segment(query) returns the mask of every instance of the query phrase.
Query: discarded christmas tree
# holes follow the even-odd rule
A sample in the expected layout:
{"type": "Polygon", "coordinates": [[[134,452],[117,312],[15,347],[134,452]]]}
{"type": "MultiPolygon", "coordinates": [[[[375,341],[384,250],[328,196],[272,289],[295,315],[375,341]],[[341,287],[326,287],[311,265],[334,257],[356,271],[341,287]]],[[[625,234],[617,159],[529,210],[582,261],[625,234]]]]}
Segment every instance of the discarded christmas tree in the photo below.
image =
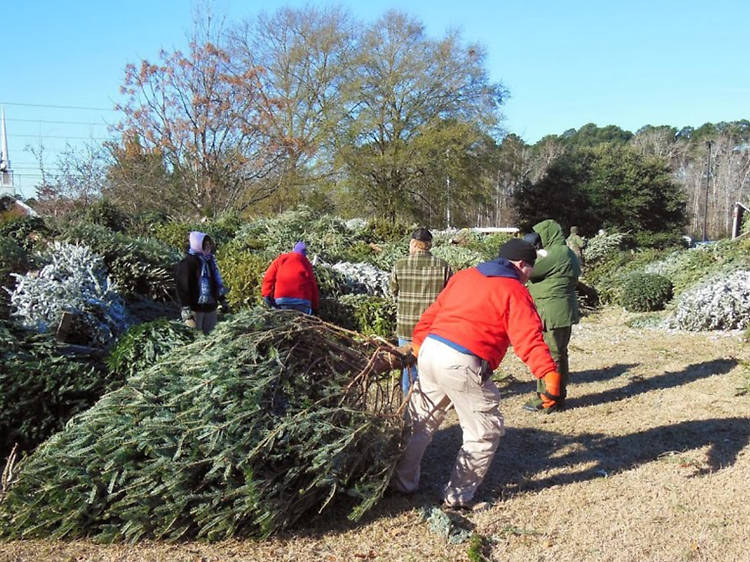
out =
{"type": "Polygon", "coordinates": [[[88,409],[107,391],[120,385],[124,378],[115,373],[107,373],[100,361],[90,353],[64,353],[65,346],[56,341],[52,334],[40,334],[0,319],[0,458],[4,459],[16,443],[21,451],[27,452],[61,429],[72,416],[88,409]]]}
{"type": "Polygon", "coordinates": [[[136,540],[147,537],[173,540],[194,537],[212,540],[235,536],[263,537],[294,524],[303,516],[313,517],[340,499],[356,502],[349,515],[355,520],[379,500],[388,483],[402,446],[403,425],[398,388],[389,378],[375,379],[368,364],[377,343],[297,312],[253,309],[221,324],[211,335],[169,353],[77,417],[17,466],[0,507],[0,535],[7,537],[90,537],[99,541],[136,540]]]}

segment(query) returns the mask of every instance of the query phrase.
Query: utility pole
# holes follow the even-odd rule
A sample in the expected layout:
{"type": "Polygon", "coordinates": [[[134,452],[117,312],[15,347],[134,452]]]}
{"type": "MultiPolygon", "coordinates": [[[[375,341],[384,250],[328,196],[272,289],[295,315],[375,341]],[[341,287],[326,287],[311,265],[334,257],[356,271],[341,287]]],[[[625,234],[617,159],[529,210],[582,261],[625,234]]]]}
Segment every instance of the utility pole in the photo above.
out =
{"type": "Polygon", "coordinates": [[[706,141],[707,151],[707,159],[706,182],[705,199],[704,204],[703,225],[703,229],[702,238],[705,243],[708,240],[707,235],[707,217],[708,199],[710,182],[711,170],[711,154],[712,140],[706,141]]]}
{"type": "Polygon", "coordinates": [[[451,175],[450,166],[448,163],[448,159],[450,155],[451,148],[445,148],[445,192],[446,196],[445,213],[446,228],[451,228],[451,175]]]}
{"type": "Polygon", "coordinates": [[[446,179],[447,195],[446,218],[447,224],[447,228],[450,229],[451,225],[450,201],[450,176],[448,175],[446,179]]]}
{"type": "Polygon", "coordinates": [[[447,165],[449,156],[450,148],[446,148],[445,154],[446,158],[446,193],[447,197],[446,212],[446,218],[447,228],[450,229],[451,227],[451,217],[450,208],[451,204],[450,197],[450,167],[447,165]]]}

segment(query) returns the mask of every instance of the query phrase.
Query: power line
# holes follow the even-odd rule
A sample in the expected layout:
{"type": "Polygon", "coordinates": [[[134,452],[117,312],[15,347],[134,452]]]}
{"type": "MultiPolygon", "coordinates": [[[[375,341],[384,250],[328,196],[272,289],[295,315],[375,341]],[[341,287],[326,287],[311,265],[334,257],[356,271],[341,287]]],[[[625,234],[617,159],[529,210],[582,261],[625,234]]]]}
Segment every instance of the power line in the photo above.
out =
{"type": "Polygon", "coordinates": [[[33,123],[56,124],[86,125],[99,126],[110,126],[106,123],[100,122],[99,123],[91,122],[63,121],[49,120],[31,119],[27,119],[9,118],[5,120],[8,122],[22,122],[33,123]]]}
{"type": "Polygon", "coordinates": [[[30,138],[53,139],[76,140],[117,140],[117,137],[87,137],[65,136],[46,135],[30,134],[15,134],[7,136],[30,138]]]}
{"type": "Polygon", "coordinates": [[[16,162],[13,167],[14,169],[18,169],[26,167],[27,168],[29,167],[38,168],[38,162],[16,162]]]}
{"type": "MultiPolygon", "coordinates": [[[[41,173],[41,168],[37,167],[28,167],[16,168],[15,165],[13,170],[14,174],[20,173],[24,174],[37,173],[41,173]]],[[[46,166],[45,164],[44,168],[45,172],[58,172],[63,170],[63,168],[56,166],[46,166]]]]}
{"type": "Polygon", "coordinates": [[[118,111],[117,109],[80,106],[55,105],[43,104],[20,103],[12,102],[4,102],[0,101],[0,105],[18,106],[63,109],[85,110],[98,111],[118,111]]]}

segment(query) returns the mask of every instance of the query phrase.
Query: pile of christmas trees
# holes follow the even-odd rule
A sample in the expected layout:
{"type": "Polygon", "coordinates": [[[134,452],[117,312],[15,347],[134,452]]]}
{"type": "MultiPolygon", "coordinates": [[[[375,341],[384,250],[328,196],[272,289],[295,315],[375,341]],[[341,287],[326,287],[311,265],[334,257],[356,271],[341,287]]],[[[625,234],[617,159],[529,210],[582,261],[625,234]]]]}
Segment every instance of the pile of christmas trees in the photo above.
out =
{"type": "Polygon", "coordinates": [[[391,379],[375,379],[367,364],[378,344],[296,312],[253,309],[221,324],[209,337],[201,338],[160,358],[155,364],[128,378],[124,386],[110,393],[43,444],[15,470],[0,506],[0,535],[14,538],[88,536],[100,541],[137,540],[144,537],[168,539],[199,537],[212,540],[235,536],[265,536],[295,523],[303,516],[313,516],[342,499],[350,509],[350,517],[356,519],[378,501],[387,486],[402,446],[404,423],[397,410],[402,399],[391,379]]]}
{"type": "Polygon", "coordinates": [[[61,430],[70,417],[89,408],[108,390],[120,385],[124,379],[121,375],[107,371],[101,363],[92,353],[63,353],[63,348],[50,333],[41,334],[23,328],[13,323],[0,319],[0,458],[5,458],[16,443],[21,451],[29,451],[55,432],[61,430]]]}

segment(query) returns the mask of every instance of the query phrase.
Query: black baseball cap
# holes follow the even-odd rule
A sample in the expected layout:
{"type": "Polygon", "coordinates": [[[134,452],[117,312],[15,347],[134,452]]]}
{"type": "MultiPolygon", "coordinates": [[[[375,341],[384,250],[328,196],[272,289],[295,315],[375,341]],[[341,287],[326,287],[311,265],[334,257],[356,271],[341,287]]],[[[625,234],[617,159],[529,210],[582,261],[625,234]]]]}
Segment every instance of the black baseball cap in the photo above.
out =
{"type": "Polygon", "coordinates": [[[499,253],[499,257],[503,257],[511,261],[523,261],[533,266],[536,260],[537,255],[534,246],[528,242],[519,238],[512,238],[500,246],[499,253]]]}
{"type": "Polygon", "coordinates": [[[412,233],[411,237],[412,239],[424,242],[432,242],[433,237],[429,230],[425,228],[418,228],[412,233]]]}

